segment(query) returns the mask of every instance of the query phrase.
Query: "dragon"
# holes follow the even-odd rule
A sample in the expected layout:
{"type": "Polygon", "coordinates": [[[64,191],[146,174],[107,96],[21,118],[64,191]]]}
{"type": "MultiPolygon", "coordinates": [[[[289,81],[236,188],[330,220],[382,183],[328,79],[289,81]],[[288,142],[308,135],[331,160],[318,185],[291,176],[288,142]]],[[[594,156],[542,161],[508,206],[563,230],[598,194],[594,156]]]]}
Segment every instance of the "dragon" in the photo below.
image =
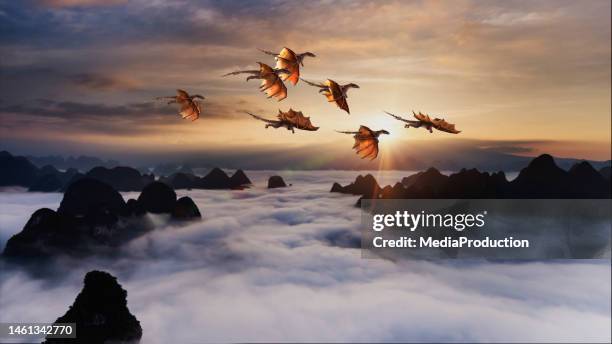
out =
{"type": "Polygon", "coordinates": [[[378,155],[379,150],[378,145],[379,142],[378,137],[382,134],[389,134],[389,132],[385,130],[374,131],[367,127],[361,124],[358,131],[354,132],[350,131],[338,131],[339,133],[348,134],[354,134],[355,143],[353,147],[356,151],[356,153],[362,158],[360,159],[370,158],[370,160],[374,160],[378,155]]]}
{"type": "Polygon", "coordinates": [[[298,83],[300,76],[300,64],[303,68],[303,60],[306,56],[311,57],[316,57],[316,55],[310,52],[306,52],[299,54],[297,54],[292,50],[286,47],[285,47],[277,54],[273,52],[260,49],[257,49],[264,53],[270,55],[275,56],[276,64],[276,68],[281,69],[286,69],[291,73],[282,75],[281,78],[285,81],[289,80],[294,86],[298,83]]]}
{"type": "Polygon", "coordinates": [[[438,118],[431,119],[429,115],[419,112],[418,114],[413,111],[413,115],[417,120],[408,120],[396,115],[390,113],[385,111],[389,115],[393,117],[398,120],[402,121],[406,123],[405,128],[411,128],[409,127],[418,128],[423,127],[431,133],[433,132],[432,128],[440,131],[455,134],[462,132],[455,129],[455,125],[447,122],[444,119],[438,118]]]}
{"type": "Polygon", "coordinates": [[[273,120],[267,119],[251,113],[245,112],[250,115],[256,119],[266,122],[265,128],[271,127],[276,128],[284,127],[293,132],[291,133],[295,133],[294,128],[302,130],[311,131],[315,131],[319,129],[319,127],[315,127],[311,122],[309,117],[305,117],[301,111],[295,111],[291,108],[286,112],[282,112],[280,109],[277,115],[278,120],[273,120]]]}
{"type": "Polygon", "coordinates": [[[179,113],[183,119],[191,119],[191,121],[195,121],[199,118],[201,111],[201,107],[200,103],[198,99],[204,100],[205,98],[198,94],[194,95],[190,95],[185,91],[181,89],[177,89],[177,96],[173,96],[155,97],[156,100],[168,99],[167,104],[171,104],[175,103],[180,105],[179,113]]]}
{"type": "Polygon", "coordinates": [[[286,69],[275,69],[263,63],[259,62],[259,70],[247,70],[231,72],[224,75],[223,76],[242,74],[252,74],[246,78],[246,82],[252,79],[261,79],[260,90],[261,92],[265,92],[268,98],[277,97],[279,102],[287,97],[287,90],[280,75],[281,74],[288,74],[291,72],[286,69]]]}
{"type": "Polygon", "coordinates": [[[320,88],[319,92],[323,94],[327,98],[328,102],[334,102],[340,108],[350,114],[349,107],[347,101],[347,93],[350,88],[359,88],[358,84],[350,83],[345,85],[341,85],[331,79],[327,79],[324,83],[317,83],[308,81],[304,79],[300,79],[303,81],[312,86],[320,88]]]}

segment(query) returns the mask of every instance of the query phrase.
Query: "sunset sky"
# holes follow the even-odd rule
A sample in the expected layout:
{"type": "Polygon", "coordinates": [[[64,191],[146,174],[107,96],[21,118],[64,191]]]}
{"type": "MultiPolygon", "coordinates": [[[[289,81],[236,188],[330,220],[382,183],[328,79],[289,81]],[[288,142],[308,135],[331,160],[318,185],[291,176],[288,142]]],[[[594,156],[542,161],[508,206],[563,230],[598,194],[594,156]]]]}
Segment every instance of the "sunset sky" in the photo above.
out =
{"type": "Polygon", "coordinates": [[[222,1],[124,1],[70,0],[18,1],[0,0],[0,148],[23,154],[96,154],[110,158],[174,153],[211,154],[277,151],[308,155],[316,168],[316,150],[330,150],[353,159],[352,139],[333,130],[355,130],[362,124],[391,132],[380,147],[390,154],[409,156],[416,147],[465,145],[527,156],[549,151],[555,156],[610,160],[611,120],[610,0],[560,1],[222,1]],[[330,78],[342,83],[355,82],[362,88],[349,91],[350,115],[331,105],[314,88],[300,82],[297,86],[288,85],[288,99],[278,102],[257,92],[258,81],[245,82],[244,76],[220,77],[236,69],[252,69],[257,61],[274,64],[273,58],[258,52],[257,48],[278,51],[284,46],[317,54],[317,58],[305,58],[302,77],[316,82],[330,78]],[[268,117],[290,108],[303,111],[321,130],[293,134],[283,129],[263,129],[263,124],[239,112],[244,109],[268,117]],[[384,114],[383,110],[407,116],[412,109],[444,117],[463,132],[457,136],[408,128],[384,114]],[[151,101],[156,96],[173,95],[177,87],[206,96],[202,118],[194,123],[182,120],[173,107],[151,101]]]}

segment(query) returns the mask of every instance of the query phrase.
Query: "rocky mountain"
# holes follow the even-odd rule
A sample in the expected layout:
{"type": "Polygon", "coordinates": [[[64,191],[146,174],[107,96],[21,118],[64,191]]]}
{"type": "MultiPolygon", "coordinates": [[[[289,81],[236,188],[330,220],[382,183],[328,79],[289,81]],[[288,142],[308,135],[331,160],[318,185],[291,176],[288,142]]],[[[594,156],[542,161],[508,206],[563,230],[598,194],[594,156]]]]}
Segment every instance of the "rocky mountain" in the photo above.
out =
{"type": "Polygon", "coordinates": [[[269,177],[267,187],[269,188],[267,189],[276,188],[280,188],[285,187],[287,186],[285,182],[281,176],[278,176],[277,175],[269,177]]]}
{"type": "Polygon", "coordinates": [[[160,180],[176,189],[238,189],[250,186],[252,184],[250,180],[242,170],[238,170],[230,177],[221,168],[213,168],[210,172],[203,177],[199,177],[188,173],[175,173],[167,177],[160,178],[160,180]]]}
{"type": "Polygon", "coordinates": [[[76,168],[70,168],[62,172],[52,165],[48,165],[38,168],[25,157],[14,156],[4,151],[0,153],[0,186],[19,186],[28,187],[28,191],[45,192],[54,192],[64,190],[72,183],[78,180],[86,177],[102,181],[112,186],[119,191],[140,191],[146,185],[155,180],[154,175],[142,175],[135,169],[128,167],[116,167],[110,168],[97,166],[93,168],[85,174],[80,173],[76,168]]]}
{"type": "Polygon", "coordinates": [[[85,176],[90,178],[99,180],[108,184],[119,191],[141,191],[145,185],[147,185],[155,180],[154,174],[142,174],[137,170],[131,167],[119,166],[111,168],[101,167],[96,167],[88,171],[85,176]]]}
{"type": "Polygon", "coordinates": [[[162,182],[153,182],[145,187],[137,200],[131,199],[125,202],[120,193],[111,186],[96,179],[83,178],[71,184],[66,191],[57,211],[45,208],[37,210],[33,213],[21,232],[17,233],[8,240],[3,252],[4,257],[38,259],[62,254],[76,256],[83,256],[98,252],[112,251],[113,248],[155,228],[155,223],[145,216],[146,213],[167,214],[170,220],[196,220],[201,218],[201,214],[196,204],[188,197],[183,197],[178,201],[174,190],[162,182]]]}
{"type": "Polygon", "coordinates": [[[330,192],[336,192],[360,195],[364,198],[403,199],[425,199],[429,198],[452,199],[505,198],[509,199],[516,198],[534,199],[543,198],[551,199],[558,198],[610,198],[611,190],[610,180],[605,177],[605,168],[602,174],[594,169],[590,163],[584,161],[575,164],[567,171],[558,167],[550,155],[545,154],[533,159],[513,181],[509,182],[503,172],[490,173],[486,172],[481,172],[475,169],[464,169],[448,176],[442,174],[434,168],[403,178],[401,183],[381,188],[372,175],[358,176],[354,182],[345,186],[334,183],[330,192]]]}
{"type": "Polygon", "coordinates": [[[56,319],[55,323],[76,323],[76,338],[67,339],[59,338],[47,338],[44,343],[72,343],[93,344],[116,343],[138,343],[142,336],[142,328],[140,322],[129,310],[127,304],[127,291],[118,283],[116,278],[107,272],[94,270],[87,273],[84,279],[84,284],[83,288],[65,314],[56,319]]]}

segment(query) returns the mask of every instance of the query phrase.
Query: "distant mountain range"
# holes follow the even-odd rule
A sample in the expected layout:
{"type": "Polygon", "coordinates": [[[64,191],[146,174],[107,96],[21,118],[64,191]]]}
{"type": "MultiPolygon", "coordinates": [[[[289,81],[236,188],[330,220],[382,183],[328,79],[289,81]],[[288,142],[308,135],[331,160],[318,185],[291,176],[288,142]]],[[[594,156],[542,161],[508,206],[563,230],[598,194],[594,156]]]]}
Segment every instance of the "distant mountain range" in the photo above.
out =
{"type": "MultiPolygon", "coordinates": [[[[133,166],[142,173],[168,176],[174,173],[193,173],[197,169],[211,169],[216,166],[231,169],[266,170],[323,170],[327,169],[342,170],[371,170],[375,169],[396,170],[424,170],[433,166],[440,170],[449,171],[458,171],[464,168],[475,168],[481,171],[496,171],[515,172],[527,165],[534,156],[524,155],[535,152],[512,143],[488,141],[466,140],[441,141],[433,143],[426,140],[412,140],[401,144],[401,149],[395,147],[383,147],[379,160],[373,161],[359,159],[344,147],[322,143],[303,147],[259,147],[255,149],[195,152],[149,153],[134,154],[126,156],[117,154],[122,157],[122,163],[111,160],[106,161],[93,157],[63,158],[59,156],[37,157],[26,157],[37,167],[49,165],[62,170],[72,167],[83,172],[97,166],[111,168],[117,166],[133,166]]],[[[557,165],[564,169],[568,169],[582,159],[554,157],[557,165]]],[[[587,160],[596,169],[610,165],[610,160],[601,161],[587,160]]]]}
{"type": "Polygon", "coordinates": [[[120,165],[119,161],[111,160],[103,160],[99,158],[90,156],[80,156],[76,157],[70,156],[66,158],[58,155],[37,157],[28,155],[29,156],[25,156],[31,163],[38,167],[42,167],[47,165],[55,167],[56,169],[65,170],[70,168],[74,168],[81,171],[86,171],[95,167],[101,167],[112,168],[120,165]]]}
{"type": "MultiPolygon", "coordinates": [[[[84,174],[75,168],[69,168],[64,171],[59,170],[53,166],[47,165],[39,168],[25,157],[12,155],[3,150],[0,154],[0,186],[16,186],[27,187],[29,191],[44,192],[54,192],[66,190],[69,185],[80,179],[87,178],[95,179],[104,182],[119,191],[140,191],[147,185],[156,180],[155,175],[143,173],[133,167],[119,166],[109,168],[102,166],[93,167],[84,174]]],[[[200,177],[188,172],[178,172],[165,176],[161,176],[159,180],[176,189],[232,189],[246,187],[252,183],[242,170],[238,170],[231,177],[219,168],[213,168],[206,176],[200,177]]]]}
{"type": "Polygon", "coordinates": [[[463,169],[459,172],[448,175],[443,174],[434,168],[405,177],[402,181],[395,184],[381,187],[372,175],[358,176],[354,183],[344,186],[334,182],[330,192],[335,192],[359,195],[368,199],[524,199],[611,198],[610,166],[603,167],[598,171],[588,162],[584,161],[576,163],[567,171],[559,167],[552,156],[545,154],[534,159],[524,168],[520,172],[517,178],[511,181],[507,180],[503,172],[490,173],[486,172],[481,172],[476,169],[463,169]]]}

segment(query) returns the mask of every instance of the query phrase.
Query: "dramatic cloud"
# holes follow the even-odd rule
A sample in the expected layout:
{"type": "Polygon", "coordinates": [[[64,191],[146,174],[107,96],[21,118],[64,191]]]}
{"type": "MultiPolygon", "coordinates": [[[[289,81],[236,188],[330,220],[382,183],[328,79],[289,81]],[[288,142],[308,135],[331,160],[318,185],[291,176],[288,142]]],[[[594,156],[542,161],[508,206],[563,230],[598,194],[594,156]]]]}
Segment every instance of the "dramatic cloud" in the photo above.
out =
{"type": "MultiPolygon", "coordinates": [[[[37,279],[13,268],[2,269],[0,276],[0,321],[51,321],[65,312],[82,286],[83,274],[90,269],[103,269],[113,273],[128,292],[128,306],[142,323],[145,343],[189,342],[312,341],[338,342],[407,341],[516,341],[537,342],[610,340],[610,261],[570,261],[503,263],[479,261],[398,261],[362,259],[358,249],[346,248],[344,237],[358,235],[359,209],[353,207],[356,197],[328,193],[332,179],[344,183],[354,178],[354,174],[345,172],[283,173],[286,181],[294,185],[286,189],[268,190],[263,188],[268,172],[250,174],[257,187],[242,191],[178,191],[194,198],[204,215],[204,221],[181,227],[161,228],[126,245],[116,259],[100,258],[75,261],[68,259],[56,263],[63,273],[50,278],[37,279]]],[[[47,202],[31,195],[10,198],[16,205],[9,210],[1,207],[2,237],[19,230],[18,222],[24,223],[33,205],[47,202]],[[21,221],[5,222],[10,212],[22,215],[21,221]]],[[[399,175],[388,173],[384,182],[396,181],[399,175]]]]}
{"type": "MultiPolygon", "coordinates": [[[[362,124],[378,127],[391,125],[381,110],[406,113],[413,109],[446,116],[459,126],[462,137],[483,140],[552,140],[566,143],[551,148],[553,154],[571,149],[573,141],[590,139],[595,150],[583,157],[603,159],[610,156],[610,1],[543,1],[531,2],[501,1],[461,1],[450,3],[431,1],[309,1],[305,3],[290,1],[153,1],[105,2],[85,0],[51,1],[41,3],[0,1],[0,48],[3,52],[2,103],[6,106],[24,106],[37,99],[129,106],[181,87],[205,95],[212,102],[224,107],[207,109],[203,115],[233,119],[241,101],[248,102],[248,109],[274,114],[279,109],[292,107],[312,116],[324,131],[299,139],[302,148],[323,140],[339,145],[341,138],[331,135],[332,130],[362,124]],[[351,121],[307,86],[289,87],[289,98],[281,103],[266,99],[256,90],[256,82],[245,83],[243,77],[220,77],[228,71],[255,67],[255,61],[274,62],[255,48],[277,50],[284,46],[316,52],[318,58],[307,60],[302,75],[313,80],[331,79],[356,82],[362,87],[350,95],[351,121]]],[[[202,135],[201,128],[176,132],[186,146],[221,147],[227,137],[239,136],[244,139],[235,150],[247,148],[250,142],[293,144],[294,137],[264,137],[244,120],[237,126],[212,121],[203,126],[216,128],[202,135]]],[[[153,146],[163,150],[163,141],[151,143],[151,131],[138,128],[149,124],[142,120],[112,134],[101,123],[98,142],[132,142],[128,150],[140,152],[153,146]]],[[[27,130],[14,128],[8,143],[18,146],[29,139],[27,130]]],[[[417,131],[410,136],[435,142],[440,136],[417,131]]],[[[92,142],[90,134],[71,138],[70,142],[92,142]]],[[[44,131],[46,127],[45,119],[29,118],[44,131]]],[[[160,137],[168,134],[163,124],[154,131],[160,137]]],[[[0,115],[4,124],[12,114],[2,111],[0,115]]],[[[52,135],[46,139],[58,143],[52,135]]]]}

